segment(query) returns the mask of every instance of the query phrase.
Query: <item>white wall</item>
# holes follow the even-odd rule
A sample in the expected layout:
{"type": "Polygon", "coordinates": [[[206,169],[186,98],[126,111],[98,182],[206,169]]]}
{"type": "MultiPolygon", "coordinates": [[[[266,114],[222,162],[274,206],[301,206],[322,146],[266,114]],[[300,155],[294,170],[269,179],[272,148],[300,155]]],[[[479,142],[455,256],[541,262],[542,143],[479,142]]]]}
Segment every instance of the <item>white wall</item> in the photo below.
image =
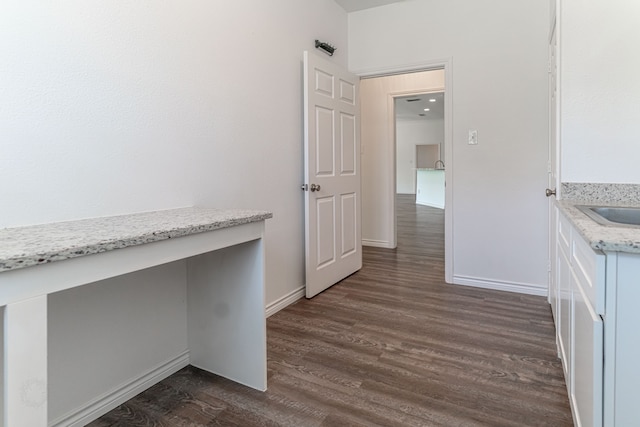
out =
{"type": "Polygon", "coordinates": [[[118,389],[140,375],[187,351],[187,313],[186,260],[175,262],[52,294],[48,298],[48,363],[49,383],[48,416],[51,421],[72,413],[79,407],[111,390],[118,389]]]}
{"type": "MultiPolygon", "coordinates": [[[[416,154],[418,145],[441,145],[444,140],[444,121],[440,119],[432,120],[404,120],[396,119],[396,191],[400,194],[415,194],[416,190],[416,173],[415,168],[418,167],[416,154]]],[[[426,167],[434,167],[433,163],[426,167]]],[[[441,154],[444,151],[441,146],[441,154]]]]}
{"type": "Polygon", "coordinates": [[[640,58],[637,51],[640,44],[640,2],[628,0],[613,0],[605,2],[570,0],[560,0],[560,23],[560,104],[561,180],[566,182],[627,183],[640,184],[640,169],[637,164],[640,154],[640,58]]]}
{"type": "Polygon", "coordinates": [[[146,0],[131,2],[103,2],[72,0],[38,3],[9,0],[0,4],[0,153],[0,227],[6,227],[195,205],[229,208],[253,208],[273,211],[275,217],[266,224],[267,304],[304,286],[303,195],[299,189],[303,175],[301,61],[303,49],[313,50],[316,37],[339,47],[332,60],[347,66],[347,14],[332,0],[305,2],[290,0],[224,2],[199,0],[161,2],[146,0]]]}
{"type": "MultiPolygon", "coordinates": [[[[537,0],[489,0],[481,2],[470,0],[421,0],[403,2],[349,14],[349,67],[355,73],[366,74],[379,70],[409,68],[447,58],[451,59],[452,80],[445,83],[452,92],[452,158],[447,159],[447,169],[452,168],[453,202],[446,209],[453,208],[453,272],[455,282],[544,293],[547,283],[547,202],[545,197],[548,130],[547,50],[549,27],[549,3],[537,0]],[[478,130],[479,146],[466,145],[469,129],[478,130]]],[[[386,223],[379,221],[369,226],[385,228],[386,223]]]]}

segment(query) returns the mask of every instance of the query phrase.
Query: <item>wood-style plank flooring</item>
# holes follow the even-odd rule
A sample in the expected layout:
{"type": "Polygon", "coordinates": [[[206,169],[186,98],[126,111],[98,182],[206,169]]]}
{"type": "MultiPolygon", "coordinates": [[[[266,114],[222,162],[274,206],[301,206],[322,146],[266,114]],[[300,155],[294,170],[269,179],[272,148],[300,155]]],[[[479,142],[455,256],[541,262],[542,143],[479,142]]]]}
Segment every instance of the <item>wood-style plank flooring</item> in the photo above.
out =
{"type": "Polygon", "coordinates": [[[311,300],[301,300],[268,318],[268,392],[262,393],[191,367],[185,368],[90,424],[94,427],[121,426],[521,426],[572,426],[572,420],[561,365],[556,355],[552,318],[545,298],[444,284],[443,210],[414,205],[412,196],[398,196],[398,248],[394,250],[365,247],[363,269],[311,300]]]}

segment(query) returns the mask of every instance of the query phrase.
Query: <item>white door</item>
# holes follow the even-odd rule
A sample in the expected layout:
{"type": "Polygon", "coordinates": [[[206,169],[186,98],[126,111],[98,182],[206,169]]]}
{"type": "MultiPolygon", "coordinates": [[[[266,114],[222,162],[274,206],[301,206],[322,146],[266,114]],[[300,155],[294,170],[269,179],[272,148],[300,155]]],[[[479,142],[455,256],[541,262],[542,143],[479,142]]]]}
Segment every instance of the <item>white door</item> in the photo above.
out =
{"type": "Polygon", "coordinates": [[[310,298],[362,268],[361,223],[361,201],[360,162],[359,79],[334,63],[305,51],[304,58],[305,182],[303,186],[305,201],[306,297],[310,298]]]}
{"type": "Polygon", "coordinates": [[[548,200],[549,224],[549,300],[555,320],[558,321],[560,314],[557,312],[559,307],[557,275],[557,219],[555,203],[553,197],[558,189],[558,182],[557,139],[557,48],[555,22],[554,23],[549,44],[549,150],[548,173],[548,186],[546,193],[548,200]]]}

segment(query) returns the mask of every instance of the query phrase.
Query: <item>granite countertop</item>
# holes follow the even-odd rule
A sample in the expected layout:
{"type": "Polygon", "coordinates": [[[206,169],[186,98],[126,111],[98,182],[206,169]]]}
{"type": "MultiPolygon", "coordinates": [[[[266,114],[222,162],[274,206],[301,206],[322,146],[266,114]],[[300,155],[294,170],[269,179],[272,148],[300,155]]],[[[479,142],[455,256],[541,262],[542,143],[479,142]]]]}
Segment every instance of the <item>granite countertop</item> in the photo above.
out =
{"type": "Polygon", "coordinates": [[[571,222],[579,232],[589,243],[593,249],[604,251],[636,253],[640,253],[640,228],[621,227],[601,225],[576,208],[576,205],[619,206],[640,206],[635,203],[608,202],[601,200],[596,201],[563,199],[556,202],[560,209],[571,222]]]}
{"type": "Polygon", "coordinates": [[[263,211],[241,210],[231,210],[192,207],[81,220],[11,228],[0,229],[0,272],[33,266],[138,245],[255,222],[271,218],[273,213],[263,211]]]}

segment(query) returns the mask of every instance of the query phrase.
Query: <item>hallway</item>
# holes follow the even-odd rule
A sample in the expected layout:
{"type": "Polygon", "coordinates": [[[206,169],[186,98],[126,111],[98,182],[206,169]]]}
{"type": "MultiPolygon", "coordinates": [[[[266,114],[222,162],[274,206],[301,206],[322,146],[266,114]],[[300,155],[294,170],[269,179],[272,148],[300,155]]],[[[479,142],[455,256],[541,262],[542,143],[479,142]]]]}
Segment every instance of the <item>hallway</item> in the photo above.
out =
{"type": "Polygon", "coordinates": [[[443,210],[413,204],[413,196],[398,196],[398,248],[394,250],[364,247],[364,268],[311,300],[303,299],[270,317],[267,322],[268,346],[268,392],[261,393],[191,367],[185,368],[91,424],[95,427],[106,426],[377,426],[572,426],[571,415],[561,365],[556,356],[554,328],[546,298],[444,284],[443,210]]]}

